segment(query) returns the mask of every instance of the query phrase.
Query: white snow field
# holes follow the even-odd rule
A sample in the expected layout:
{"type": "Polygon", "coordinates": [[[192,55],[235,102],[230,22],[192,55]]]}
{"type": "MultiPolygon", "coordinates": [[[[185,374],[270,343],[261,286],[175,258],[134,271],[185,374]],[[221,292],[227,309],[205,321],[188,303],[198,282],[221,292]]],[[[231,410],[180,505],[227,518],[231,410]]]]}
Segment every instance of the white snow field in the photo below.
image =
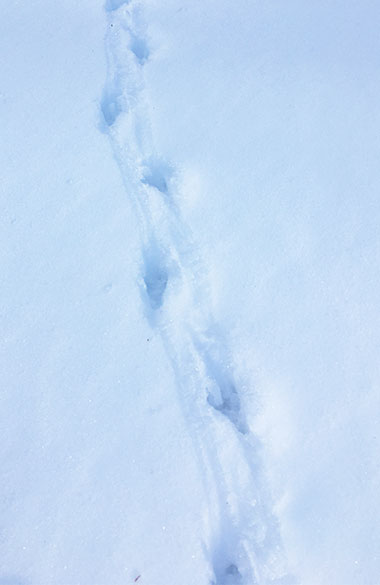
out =
{"type": "Polygon", "coordinates": [[[0,585],[363,585],[380,585],[380,236],[380,36],[380,11],[377,1],[231,0],[80,0],[17,0],[0,4],[1,226],[0,353],[0,585]]]}

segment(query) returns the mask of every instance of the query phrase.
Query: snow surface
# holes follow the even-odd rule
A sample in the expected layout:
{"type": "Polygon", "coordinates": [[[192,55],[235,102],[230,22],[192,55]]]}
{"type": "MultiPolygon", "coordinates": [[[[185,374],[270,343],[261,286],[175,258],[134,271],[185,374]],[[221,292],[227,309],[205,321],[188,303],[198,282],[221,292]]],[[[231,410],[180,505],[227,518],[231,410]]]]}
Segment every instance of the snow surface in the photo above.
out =
{"type": "Polygon", "coordinates": [[[1,4],[1,201],[1,410],[0,585],[297,585],[380,585],[379,358],[380,335],[379,236],[380,73],[378,68],[380,15],[376,1],[331,2],[216,0],[126,0],[52,2],[34,0],[1,4]]]}

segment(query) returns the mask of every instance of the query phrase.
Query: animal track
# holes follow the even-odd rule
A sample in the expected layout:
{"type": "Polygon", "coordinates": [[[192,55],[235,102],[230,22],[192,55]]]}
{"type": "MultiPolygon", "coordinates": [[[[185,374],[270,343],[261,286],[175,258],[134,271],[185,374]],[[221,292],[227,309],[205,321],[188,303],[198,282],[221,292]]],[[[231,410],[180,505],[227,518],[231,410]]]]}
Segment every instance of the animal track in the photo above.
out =
{"type": "Polygon", "coordinates": [[[101,101],[101,111],[105,122],[108,127],[111,127],[115,122],[118,117],[123,110],[122,103],[122,91],[116,82],[112,88],[107,87],[104,91],[101,101]]]}
{"type": "Polygon", "coordinates": [[[245,434],[247,433],[247,428],[241,419],[240,399],[235,386],[228,378],[224,379],[220,377],[219,381],[214,377],[217,389],[217,396],[213,390],[208,389],[207,401],[213,408],[221,413],[231,421],[240,433],[245,434]]]}
{"type": "Polygon", "coordinates": [[[173,174],[173,170],[171,166],[164,161],[157,159],[150,159],[145,165],[141,182],[154,188],[164,194],[168,194],[169,190],[169,186],[168,185],[173,174]]]}
{"type": "Polygon", "coordinates": [[[169,277],[164,255],[153,241],[152,241],[148,248],[143,252],[144,270],[143,278],[145,286],[145,290],[149,301],[150,306],[153,310],[157,310],[163,305],[164,295],[166,289],[169,277]]]}
{"type": "Polygon", "coordinates": [[[237,566],[236,565],[232,563],[227,566],[225,570],[224,575],[223,582],[219,584],[222,585],[238,585],[242,584],[242,576],[239,571],[237,566]]]}
{"type": "Polygon", "coordinates": [[[214,321],[204,271],[189,227],[184,220],[178,205],[176,171],[166,160],[156,155],[153,132],[150,127],[149,108],[144,90],[145,77],[142,65],[151,57],[145,33],[146,26],[142,18],[142,2],[126,0],[106,0],[105,8],[108,13],[107,44],[108,70],[107,82],[101,101],[101,112],[122,174],[127,193],[133,200],[141,235],[142,259],[140,289],[148,321],[160,334],[180,390],[179,397],[190,420],[197,419],[203,426],[200,433],[198,423],[194,424],[194,444],[210,497],[210,517],[209,562],[214,574],[212,585],[253,585],[257,583],[281,583],[271,577],[276,573],[282,575],[281,545],[276,523],[265,501],[266,488],[261,487],[256,437],[250,436],[238,384],[231,369],[234,361],[222,332],[214,321]],[[257,536],[259,528],[272,535],[263,548],[263,539],[257,536]],[[112,129],[120,115],[125,115],[126,124],[112,129]],[[233,499],[233,505],[227,504],[228,499],[233,499]],[[180,287],[175,286],[179,276],[180,287]]]}
{"type": "Polygon", "coordinates": [[[195,346],[204,365],[206,375],[209,381],[207,388],[207,401],[213,408],[227,417],[240,433],[245,434],[249,431],[242,411],[240,397],[231,374],[228,370],[228,356],[223,355],[223,349],[217,345],[218,336],[213,339],[204,342],[194,339],[195,346]]]}
{"type": "Polygon", "coordinates": [[[129,3],[129,0],[107,0],[105,7],[105,9],[107,12],[111,12],[116,10],[125,4],[125,5],[129,3]]]}
{"type": "Polygon", "coordinates": [[[133,53],[138,61],[142,65],[147,61],[150,55],[150,51],[147,42],[142,38],[130,32],[131,39],[130,44],[130,49],[133,53]]]}
{"type": "MultiPolygon", "coordinates": [[[[231,561],[231,550],[228,544],[229,539],[235,537],[233,528],[231,526],[231,532],[228,530],[228,534],[224,534],[223,542],[220,543],[220,545],[214,552],[212,563],[215,578],[210,585],[243,585],[243,577],[236,563],[231,561]]],[[[253,575],[249,575],[253,579],[253,575]]]]}

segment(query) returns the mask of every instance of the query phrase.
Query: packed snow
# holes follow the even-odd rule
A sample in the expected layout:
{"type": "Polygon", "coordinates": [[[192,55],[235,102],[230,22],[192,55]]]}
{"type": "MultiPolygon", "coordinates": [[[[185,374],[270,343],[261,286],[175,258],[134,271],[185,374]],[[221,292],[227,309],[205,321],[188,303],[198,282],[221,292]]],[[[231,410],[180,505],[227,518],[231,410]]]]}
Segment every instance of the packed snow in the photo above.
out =
{"type": "Polygon", "coordinates": [[[332,2],[222,0],[95,0],[21,1],[1,4],[1,239],[2,283],[1,290],[0,585],[374,585],[380,585],[380,361],[380,237],[380,68],[380,11],[373,0],[332,2]]]}

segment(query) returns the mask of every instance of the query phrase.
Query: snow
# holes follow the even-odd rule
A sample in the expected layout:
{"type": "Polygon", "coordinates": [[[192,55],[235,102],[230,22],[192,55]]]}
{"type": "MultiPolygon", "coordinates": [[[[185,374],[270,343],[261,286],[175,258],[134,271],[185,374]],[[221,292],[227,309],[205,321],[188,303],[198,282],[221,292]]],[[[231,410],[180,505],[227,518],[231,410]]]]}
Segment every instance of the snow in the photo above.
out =
{"type": "Polygon", "coordinates": [[[2,52],[0,104],[2,136],[1,157],[1,426],[1,536],[0,585],[127,585],[131,583],[177,585],[377,585],[380,573],[379,426],[379,188],[379,14],[375,2],[270,2],[118,0],[53,3],[35,0],[2,4],[0,46],[2,52]]]}

